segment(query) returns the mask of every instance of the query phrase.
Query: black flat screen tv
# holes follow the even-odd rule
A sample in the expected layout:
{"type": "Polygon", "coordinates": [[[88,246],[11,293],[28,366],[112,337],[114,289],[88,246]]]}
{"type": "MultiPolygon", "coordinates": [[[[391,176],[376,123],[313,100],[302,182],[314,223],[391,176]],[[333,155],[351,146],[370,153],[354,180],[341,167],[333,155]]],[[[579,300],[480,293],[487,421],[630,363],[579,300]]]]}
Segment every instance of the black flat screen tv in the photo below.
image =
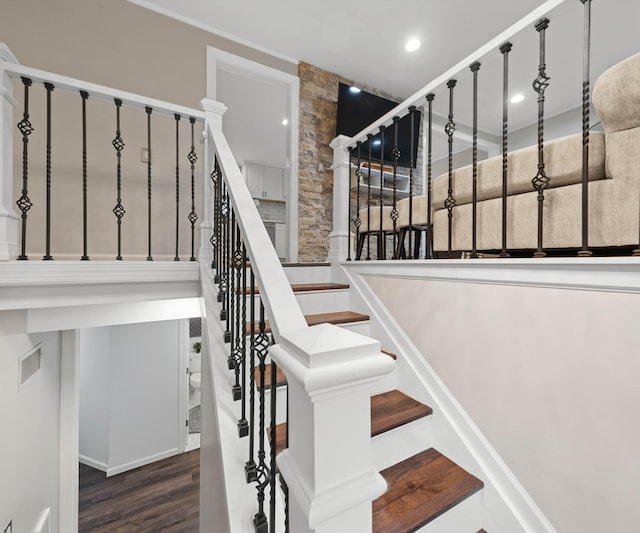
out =
{"type": "MultiPolygon", "coordinates": [[[[382,97],[363,91],[352,90],[350,85],[339,83],[336,135],[353,136],[395,107],[397,103],[382,97]]],[[[398,123],[398,146],[400,153],[398,165],[402,167],[409,167],[411,162],[411,150],[413,146],[413,168],[416,164],[421,114],[417,109],[414,116],[414,125],[413,138],[411,138],[411,126],[409,113],[402,117],[398,123]]],[[[372,139],[371,152],[372,160],[389,165],[393,165],[394,128],[393,124],[386,128],[384,142],[384,153],[381,158],[381,152],[380,132],[372,139]]],[[[369,141],[363,141],[360,150],[362,160],[368,160],[369,141]]]]}

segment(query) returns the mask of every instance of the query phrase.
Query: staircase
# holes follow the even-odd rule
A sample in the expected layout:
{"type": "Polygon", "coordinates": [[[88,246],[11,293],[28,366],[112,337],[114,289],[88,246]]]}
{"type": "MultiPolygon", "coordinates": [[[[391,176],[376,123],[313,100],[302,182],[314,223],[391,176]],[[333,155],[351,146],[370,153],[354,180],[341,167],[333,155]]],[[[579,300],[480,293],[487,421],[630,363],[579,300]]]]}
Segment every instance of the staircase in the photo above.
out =
{"type": "MultiPolygon", "coordinates": [[[[469,473],[432,447],[432,408],[417,401],[401,391],[393,373],[390,378],[384,380],[371,399],[371,433],[374,464],[388,483],[389,488],[385,494],[373,502],[373,533],[407,533],[416,531],[435,533],[486,533],[482,528],[482,481],[469,473]]],[[[347,285],[331,283],[329,265],[285,265],[285,271],[303,311],[308,324],[332,323],[375,338],[375,332],[370,330],[369,316],[349,310],[349,289],[347,285]]],[[[278,421],[283,421],[286,413],[286,379],[283,373],[277,368],[278,421]]],[[[276,426],[276,449],[279,454],[286,446],[286,422],[281,422],[276,426]]],[[[270,370],[268,366],[265,383],[270,383],[270,370]]],[[[387,356],[397,359],[395,354],[385,351],[387,356]]]]}

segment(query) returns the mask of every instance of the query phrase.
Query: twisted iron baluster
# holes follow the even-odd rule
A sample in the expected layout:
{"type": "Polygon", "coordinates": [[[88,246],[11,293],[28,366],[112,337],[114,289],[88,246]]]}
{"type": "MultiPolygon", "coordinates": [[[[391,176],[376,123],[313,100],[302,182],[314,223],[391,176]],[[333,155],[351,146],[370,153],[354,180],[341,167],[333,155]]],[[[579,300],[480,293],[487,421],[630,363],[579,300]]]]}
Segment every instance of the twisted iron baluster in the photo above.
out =
{"type": "Polygon", "coordinates": [[[213,185],[213,202],[214,206],[213,215],[213,221],[214,227],[210,241],[213,247],[212,269],[215,269],[214,280],[215,283],[220,283],[220,263],[219,259],[220,253],[220,204],[221,200],[220,187],[220,174],[218,165],[217,156],[214,156],[214,168],[210,175],[213,185]]]}
{"type": "Polygon", "coordinates": [[[371,152],[372,150],[372,146],[373,134],[367,134],[368,144],[368,168],[367,191],[367,253],[366,260],[370,260],[370,246],[371,224],[371,168],[372,156],[371,152]]]}
{"type": "Polygon", "coordinates": [[[500,51],[503,55],[503,113],[502,136],[502,249],[499,257],[509,257],[507,250],[507,194],[508,172],[508,55],[512,48],[512,44],[508,42],[500,46],[500,51]]]}
{"type": "Polygon", "coordinates": [[[223,181],[221,185],[220,222],[220,235],[221,239],[220,244],[220,276],[219,289],[217,298],[221,305],[220,321],[226,321],[225,338],[229,329],[227,307],[228,271],[228,263],[226,259],[227,255],[228,241],[228,220],[229,216],[228,197],[226,191],[226,186],[223,181]]]}
{"type": "Polygon", "coordinates": [[[533,256],[537,258],[547,256],[543,249],[543,213],[544,191],[549,185],[550,179],[545,173],[544,150],[544,93],[549,84],[550,78],[546,76],[545,51],[545,33],[549,23],[549,19],[542,19],[536,24],[535,29],[539,33],[540,39],[538,77],[533,81],[532,85],[534,90],[538,95],[538,170],[536,175],[532,180],[532,185],[538,192],[538,247],[533,256]]]}
{"type": "Polygon", "coordinates": [[[384,201],[383,197],[384,179],[384,154],[385,132],[386,127],[383,124],[380,128],[380,174],[379,197],[379,211],[380,215],[379,226],[378,245],[377,256],[380,261],[386,259],[386,238],[383,228],[383,218],[384,201]]]}
{"type": "Polygon", "coordinates": [[[269,486],[271,474],[270,469],[266,463],[265,440],[265,373],[266,367],[265,363],[270,343],[269,337],[266,333],[266,328],[264,314],[264,305],[260,300],[260,310],[259,333],[255,340],[256,351],[259,362],[259,433],[258,464],[256,472],[258,511],[254,518],[254,525],[257,533],[267,533],[268,529],[268,521],[264,510],[265,490],[269,486]]]}
{"type": "Polygon", "coordinates": [[[152,208],[151,204],[152,194],[152,183],[151,160],[151,120],[152,108],[146,105],[145,110],[147,114],[147,175],[148,225],[148,252],[147,261],[153,261],[152,252],[152,208]]]}
{"type": "Polygon", "coordinates": [[[228,329],[225,333],[225,342],[230,344],[230,349],[229,356],[227,361],[229,370],[234,370],[235,378],[235,384],[232,388],[232,394],[235,401],[239,384],[238,371],[235,358],[236,328],[237,319],[235,301],[236,303],[235,284],[235,259],[236,233],[235,228],[236,224],[235,215],[235,211],[232,205],[230,207],[230,218],[229,228],[230,236],[227,238],[230,244],[229,248],[228,257],[226,261],[229,266],[228,275],[228,289],[227,293],[228,305],[228,329]]]}
{"type": "Polygon", "coordinates": [[[409,245],[408,249],[410,258],[413,257],[417,258],[418,254],[418,250],[414,249],[412,254],[412,246],[411,235],[413,228],[413,194],[414,190],[413,177],[413,170],[415,162],[414,147],[414,139],[415,129],[414,121],[416,110],[416,106],[409,106],[410,118],[410,138],[411,140],[410,145],[409,184],[409,245]]]}
{"type": "Polygon", "coordinates": [[[188,216],[188,219],[191,224],[191,252],[190,261],[195,261],[196,259],[194,254],[195,248],[195,224],[198,218],[198,217],[195,211],[195,164],[197,160],[197,154],[195,153],[194,140],[194,130],[195,118],[190,116],[191,134],[191,149],[187,157],[191,166],[191,210],[188,216]]]}
{"type": "Polygon", "coordinates": [[[428,144],[427,167],[427,241],[425,244],[425,259],[433,259],[433,240],[432,215],[432,132],[433,101],[435,97],[434,93],[429,93],[426,97],[428,104],[428,144]]]}
{"type": "Polygon", "coordinates": [[[348,221],[347,230],[347,261],[351,261],[351,173],[353,153],[353,147],[348,147],[349,158],[348,167],[348,182],[349,184],[347,192],[348,201],[347,210],[348,221]]]}
{"type": "Polygon", "coordinates": [[[233,393],[233,397],[235,401],[241,400],[243,394],[242,389],[245,382],[240,383],[240,377],[243,357],[241,340],[244,336],[245,325],[241,321],[241,298],[245,300],[245,295],[241,290],[243,258],[242,249],[242,241],[240,232],[240,228],[236,219],[235,224],[235,246],[233,254],[233,263],[235,275],[235,289],[233,293],[235,296],[235,310],[234,314],[235,320],[235,325],[233,337],[233,350],[232,354],[235,377],[235,384],[232,389],[233,393]]]}
{"type": "Polygon", "coordinates": [[[242,393],[241,418],[238,423],[239,437],[246,437],[249,433],[249,424],[246,418],[246,398],[247,376],[246,338],[247,338],[246,326],[247,320],[247,304],[246,306],[247,297],[253,298],[253,294],[247,292],[247,256],[245,244],[242,241],[242,262],[241,267],[242,271],[241,292],[242,297],[241,328],[241,345],[240,349],[241,355],[241,374],[242,393]]]}
{"type": "Polygon", "coordinates": [[[51,230],[51,186],[52,184],[51,177],[51,94],[55,85],[45,81],[44,85],[47,93],[46,110],[46,206],[45,247],[46,251],[43,260],[54,260],[50,252],[51,230]]]}
{"type": "Polygon", "coordinates": [[[87,240],[88,229],[87,216],[87,125],[86,102],[89,96],[88,92],[80,90],[82,102],[82,179],[83,201],[83,254],[80,260],[89,260],[87,240]]]}
{"type": "Polygon", "coordinates": [[[477,158],[477,128],[477,113],[478,71],[481,65],[479,62],[475,62],[470,65],[470,69],[473,74],[473,112],[472,157],[472,245],[471,258],[478,258],[477,247],[477,158]]]}
{"type": "Polygon", "coordinates": [[[589,130],[590,112],[589,94],[590,92],[590,37],[591,15],[591,0],[581,0],[584,6],[583,57],[582,111],[582,142],[583,146],[582,155],[582,247],[578,254],[581,257],[589,257],[593,255],[589,249],[588,238],[588,221],[589,191],[588,176],[590,128],[589,130]]]}
{"type": "Polygon", "coordinates": [[[270,429],[269,433],[270,455],[270,470],[271,474],[270,479],[270,533],[276,533],[276,525],[275,521],[276,515],[276,429],[277,404],[276,383],[276,363],[271,359],[270,371],[271,369],[270,384],[270,429]]]}
{"type": "Polygon", "coordinates": [[[449,110],[448,121],[445,127],[445,132],[448,137],[448,194],[443,206],[448,210],[448,251],[449,257],[451,257],[452,247],[452,234],[453,212],[456,202],[453,196],[453,135],[456,129],[456,125],[453,121],[453,97],[454,91],[457,81],[453,79],[446,82],[449,89],[449,110]]]}
{"type": "Polygon", "coordinates": [[[122,100],[117,98],[114,99],[116,110],[116,136],[112,142],[112,144],[116,151],[117,159],[117,195],[116,204],[113,210],[113,212],[117,219],[117,255],[116,260],[122,260],[121,251],[121,225],[122,219],[126,211],[123,206],[121,196],[121,184],[122,180],[121,167],[121,154],[125,144],[122,139],[120,128],[120,108],[122,105],[122,100]]]}
{"type": "Polygon", "coordinates": [[[256,338],[255,331],[255,300],[256,294],[255,277],[252,269],[250,275],[250,320],[249,325],[250,345],[250,396],[249,403],[250,411],[249,426],[250,430],[249,435],[249,458],[245,465],[245,472],[247,483],[256,481],[257,477],[257,466],[255,462],[254,446],[255,436],[255,365],[256,347],[255,342],[256,338]]]}
{"type": "Polygon", "coordinates": [[[28,138],[34,129],[29,119],[29,88],[32,84],[32,79],[25,77],[21,77],[24,87],[24,104],[23,119],[16,125],[23,137],[23,183],[21,195],[16,203],[21,212],[21,220],[22,224],[21,233],[21,252],[17,260],[28,260],[26,253],[27,214],[33,204],[28,197],[28,138]]]}
{"type": "Polygon", "coordinates": [[[397,174],[398,160],[400,155],[400,151],[398,145],[398,123],[400,119],[398,116],[393,117],[394,136],[392,152],[393,166],[393,179],[392,208],[390,215],[393,223],[393,258],[397,259],[397,254],[396,250],[397,246],[397,222],[399,215],[397,208],[397,174]]]}
{"type": "Polygon", "coordinates": [[[174,261],[180,261],[179,252],[179,201],[180,197],[179,168],[179,122],[181,118],[181,115],[176,113],[174,116],[175,121],[176,141],[176,230],[175,253],[174,261]]]}
{"type": "Polygon", "coordinates": [[[360,188],[362,175],[361,164],[361,141],[357,141],[357,167],[355,172],[357,181],[356,194],[356,211],[354,223],[356,234],[356,245],[358,249],[356,251],[356,260],[361,260],[360,233],[361,220],[360,213],[360,188]]]}

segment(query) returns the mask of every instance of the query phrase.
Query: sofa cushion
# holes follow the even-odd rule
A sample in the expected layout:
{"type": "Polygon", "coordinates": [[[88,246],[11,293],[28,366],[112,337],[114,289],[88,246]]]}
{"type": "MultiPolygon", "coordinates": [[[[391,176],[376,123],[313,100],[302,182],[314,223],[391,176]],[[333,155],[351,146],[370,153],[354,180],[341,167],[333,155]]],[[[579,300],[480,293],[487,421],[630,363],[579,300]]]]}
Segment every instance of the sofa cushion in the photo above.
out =
{"type": "MultiPolygon", "coordinates": [[[[582,179],[582,133],[549,141],[544,144],[545,171],[550,180],[549,188],[553,188],[580,183],[582,179]]],[[[508,153],[508,175],[507,192],[509,196],[534,191],[531,181],[537,172],[538,156],[537,145],[508,153]]],[[[502,155],[478,162],[477,195],[478,201],[502,197],[502,155]]],[[[605,179],[605,137],[603,132],[591,132],[589,144],[589,180],[593,181],[605,179]]],[[[469,165],[453,171],[453,196],[457,205],[470,204],[472,199],[473,166],[469,165]]],[[[432,203],[434,211],[443,210],[448,188],[448,173],[444,173],[432,181],[433,199],[432,203]]]]}

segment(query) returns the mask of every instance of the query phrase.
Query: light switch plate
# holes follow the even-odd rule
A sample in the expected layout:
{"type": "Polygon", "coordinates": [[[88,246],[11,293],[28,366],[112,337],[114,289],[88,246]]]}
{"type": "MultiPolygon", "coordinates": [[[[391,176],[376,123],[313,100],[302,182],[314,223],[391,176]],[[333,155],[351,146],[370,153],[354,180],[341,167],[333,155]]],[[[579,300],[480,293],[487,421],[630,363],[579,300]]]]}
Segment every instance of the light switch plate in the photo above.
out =
{"type": "Polygon", "coordinates": [[[12,520],[11,520],[4,530],[3,533],[12,533],[13,531],[12,524],[12,520]]]}

